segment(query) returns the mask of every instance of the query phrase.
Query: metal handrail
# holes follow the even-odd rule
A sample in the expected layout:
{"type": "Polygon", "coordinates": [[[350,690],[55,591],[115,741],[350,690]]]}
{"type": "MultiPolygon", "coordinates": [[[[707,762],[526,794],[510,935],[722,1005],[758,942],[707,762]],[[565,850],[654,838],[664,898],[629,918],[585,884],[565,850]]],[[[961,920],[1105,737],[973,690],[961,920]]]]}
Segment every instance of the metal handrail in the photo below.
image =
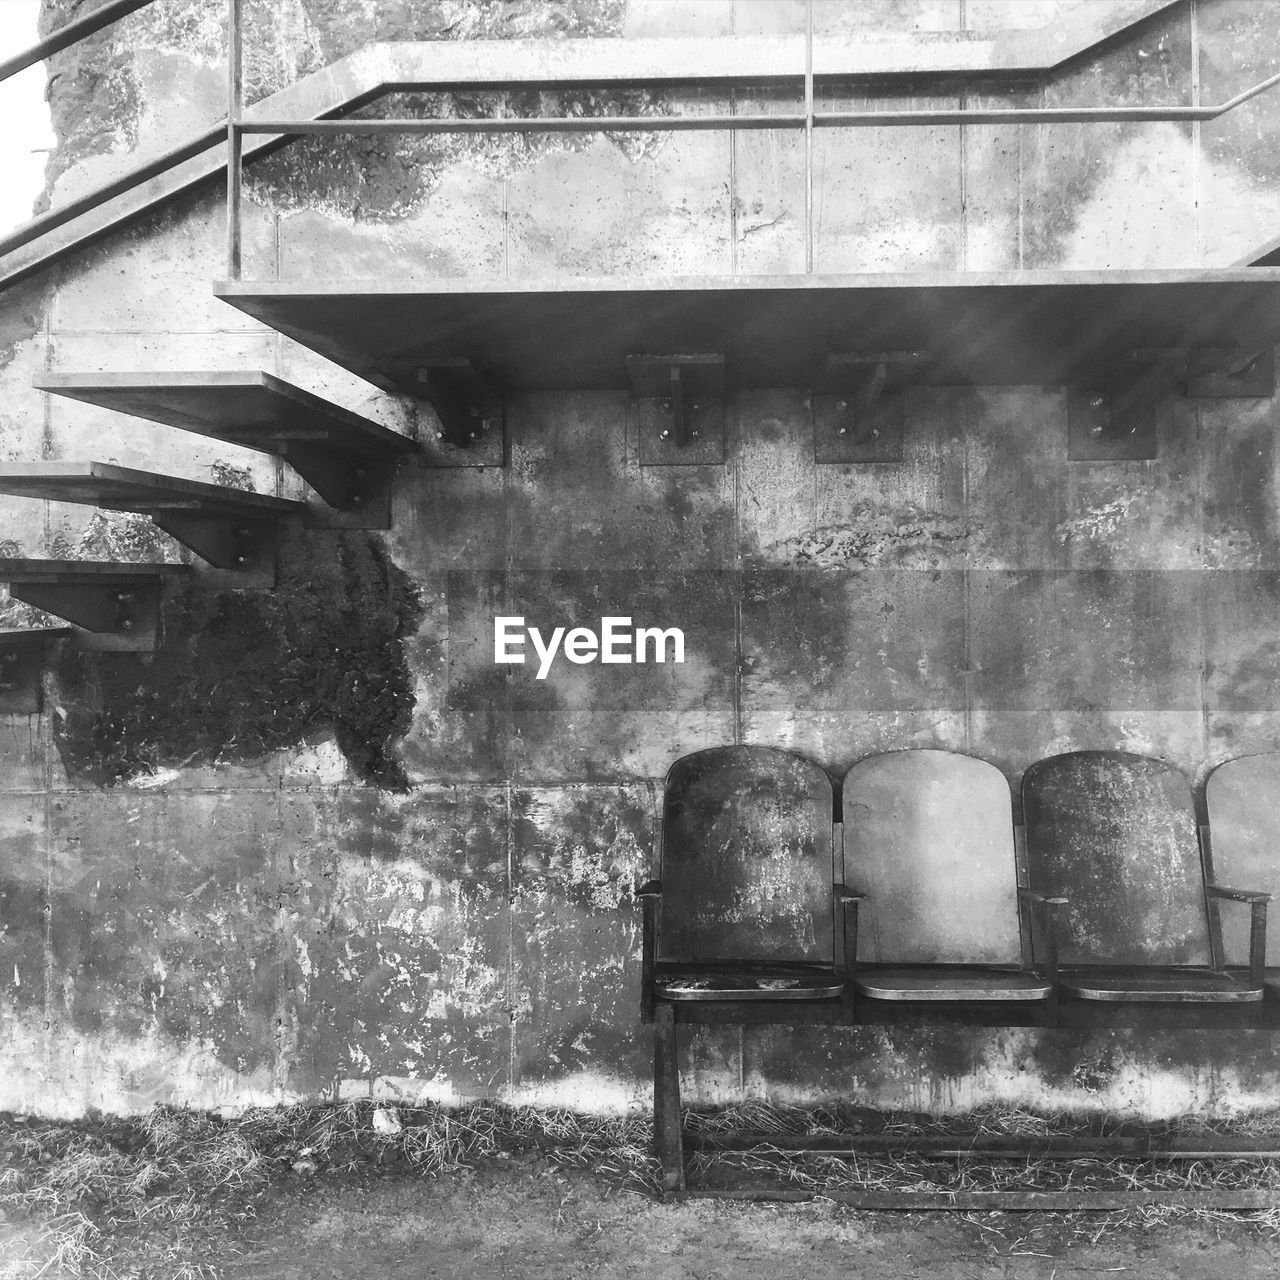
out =
{"type": "MultiPolygon", "coordinates": [[[[804,113],[677,116],[504,117],[456,119],[414,119],[410,118],[244,119],[242,89],[235,93],[230,82],[242,57],[240,0],[228,0],[228,118],[199,136],[60,207],[31,220],[0,239],[0,257],[27,244],[208,150],[225,138],[228,145],[228,251],[238,244],[238,233],[231,230],[232,206],[238,221],[245,135],[277,135],[282,142],[305,135],[406,133],[417,134],[648,132],[723,129],[805,129],[807,153],[811,148],[813,130],[821,128],[921,126],[1018,123],[1179,123],[1212,121],[1280,82],[1280,75],[1273,75],[1216,106],[1016,108],[912,110],[813,111],[811,53],[806,54],[804,113]]],[[[67,25],[15,59],[0,64],[0,79],[148,4],[152,0],[108,0],[91,14],[67,25]]],[[[380,91],[395,92],[395,83],[387,83],[380,91]]]]}
{"type": "Polygon", "coordinates": [[[21,225],[7,236],[0,238],[0,256],[22,246],[96,208],[110,199],[128,191],[209,149],[226,137],[226,123],[221,123],[204,134],[128,172],[120,177],[21,225]]]}
{"type": "Polygon", "coordinates": [[[130,13],[149,5],[153,0],[109,0],[85,16],[70,22],[15,56],[0,62],[0,82],[5,79],[91,35],[130,13]]]}

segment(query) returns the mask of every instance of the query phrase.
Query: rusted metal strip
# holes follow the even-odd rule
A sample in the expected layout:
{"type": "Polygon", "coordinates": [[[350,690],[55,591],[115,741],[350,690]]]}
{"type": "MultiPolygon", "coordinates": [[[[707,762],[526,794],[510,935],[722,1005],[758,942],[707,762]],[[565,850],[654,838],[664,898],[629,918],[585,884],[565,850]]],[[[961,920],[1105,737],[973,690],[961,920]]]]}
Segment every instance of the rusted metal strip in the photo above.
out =
{"type": "Polygon", "coordinates": [[[735,1131],[723,1134],[688,1134],[684,1142],[689,1149],[707,1152],[775,1151],[780,1153],[851,1157],[880,1154],[924,1156],[937,1159],[966,1159],[1067,1160],[1090,1156],[1125,1159],[1174,1161],[1231,1159],[1236,1160],[1280,1159],[1280,1143],[1274,1136],[1264,1140],[1228,1135],[1190,1139],[1177,1138],[1071,1135],[1019,1140],[1006,1136],[987,1136],[775,1135],[735,1131]]]}
{"type": "Polygon", "coordinates": [[[688,1196],[701,1199],[794,1202],[824,1199],[862,1210],[902,1212],[937,1211],[966,1212],[1113,1212],[1145,1207],[1253,1211],[1280,1208],[1280,1190],[1181,1190],[1159,1191],[1110,1190],[1012,1191],[869,1191],[853,1188],[828,1188],[819,1193],[802,1191],[789,1187],[754,1187],[737,1190],[703,1188],[691,1189],[688,1196]]]}

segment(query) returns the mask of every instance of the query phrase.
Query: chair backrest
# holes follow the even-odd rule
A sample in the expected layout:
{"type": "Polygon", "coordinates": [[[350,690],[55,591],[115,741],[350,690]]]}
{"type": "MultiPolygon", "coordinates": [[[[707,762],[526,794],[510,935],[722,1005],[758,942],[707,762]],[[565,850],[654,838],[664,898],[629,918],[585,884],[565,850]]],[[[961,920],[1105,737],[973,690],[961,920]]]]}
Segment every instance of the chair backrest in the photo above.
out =
{"type": "Polygon", "coordinates": [[[824,769],[791,753],[763,747],[731,746],[700,751],[675,761],[666,778],[662,850],[662,909],[657,954],[663,960],[804,961],[832,962],[834,953],[833,791],[824,769]]]}
{"type": "Polygon", "coordinates": [[[846,883],[869,896],[859,911],[858,958],[870,962],[956,964],[1018,964],[1022,956],[1010,787],[1000,770],[983,760],[942,750],[912,749],[877,755],[856,763],[845,775],[843,789],[846,883]]]}
{"type": "MultiPolygon", "coordinates": [[[[1280,752],[1245,756],[1220,764],[1210,773],[1205,787],[1214,880],[1229,887],[1280,894],[1280,752]]],[[[1249,911],[1225,905],[1221,911],[1224,951],[1229,960],[1247,955],[1249,932],[1249,911]]],[[[1267,964],[1280,965],[1280,937],[1272,930],[1268,935],[1267,964]]]]}
{"type": "Polygon", "coordinates": [[[1062,922],[1059,958],[1066,964],[1170,965],[1211,963],[1210,939],[1196,822],[1189,782],[1178,769],[1162,761],[1118,751],[1080,751],[1040,760],[1025,772],[1022,787],[1030,886],[1071,900],[1062,922]]]}

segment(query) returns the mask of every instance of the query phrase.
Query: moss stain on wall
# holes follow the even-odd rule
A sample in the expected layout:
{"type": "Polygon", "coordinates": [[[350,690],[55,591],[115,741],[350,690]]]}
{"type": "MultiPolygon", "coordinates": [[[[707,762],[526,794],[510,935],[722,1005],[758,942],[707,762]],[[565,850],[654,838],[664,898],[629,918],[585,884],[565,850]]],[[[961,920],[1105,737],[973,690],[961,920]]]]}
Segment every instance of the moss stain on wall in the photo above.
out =
{"type": "Polygon", "coordinates": [[[401,790],[407,783],[391,746],[410,724],[414,688],[401,641],[415,629],[421,611],[415,588],[372,534],[310,532],[285,538],[280,551],[278,587],[272,592],[211,591],[189,586],[165,606],[163,642],[155,655],[66,654],[59,666],[55,742],[67,770],[76,781],[111,785],[164,767],[250,760],[330,731],[359,778],[378,786],[401,790]]]}

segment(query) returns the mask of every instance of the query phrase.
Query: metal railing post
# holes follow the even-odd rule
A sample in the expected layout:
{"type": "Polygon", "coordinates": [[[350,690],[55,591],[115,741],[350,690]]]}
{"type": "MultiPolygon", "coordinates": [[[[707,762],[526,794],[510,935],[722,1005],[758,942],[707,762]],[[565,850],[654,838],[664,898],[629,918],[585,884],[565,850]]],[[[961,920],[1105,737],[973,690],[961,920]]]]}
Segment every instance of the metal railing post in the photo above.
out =
{"type": "Polygon", "coordinates": [[[814,105],[813,50],[813,0],[806,0],[805,36],[805,256],[807,273],[812,273],[814,266],[814,189],[813,156],[814,105]]]}
{"type": "Polygon", "coordinates": [[[230,279],[240,279],[242,262],[241,219],[242,158],[243,137],[240,127],[243,94],[241,32],[242,0],[228,0],[228,30],[227,187],[227,272],[230,279]]]}

